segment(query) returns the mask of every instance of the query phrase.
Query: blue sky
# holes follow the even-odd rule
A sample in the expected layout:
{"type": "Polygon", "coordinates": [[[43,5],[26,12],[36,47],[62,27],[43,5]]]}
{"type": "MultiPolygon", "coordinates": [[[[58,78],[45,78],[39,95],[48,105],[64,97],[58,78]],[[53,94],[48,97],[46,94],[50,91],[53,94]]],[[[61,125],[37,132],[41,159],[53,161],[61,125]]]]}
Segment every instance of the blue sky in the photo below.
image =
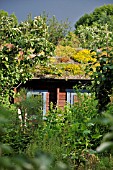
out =
{"type": "Polygon", "coordinates": [[[31,13],[33,17],[42,14],[43,11],[47,11],[45,12],[48,13],[50,17],[54,15],[56,16],[56,17],[60,22],[61,20],[65,21],[67,17],[71,23],[72,27],[73,27],[76,21],[82,16],[86,13],[90,13],[96,8],[101,6],[105,4],[113,4],[113,0],[0,0],[0,9],[2,9],[8,12],[9,14],[14,13],[17,17],[19,21],[24,21],[27,17],[28,14],[31,13]]]}

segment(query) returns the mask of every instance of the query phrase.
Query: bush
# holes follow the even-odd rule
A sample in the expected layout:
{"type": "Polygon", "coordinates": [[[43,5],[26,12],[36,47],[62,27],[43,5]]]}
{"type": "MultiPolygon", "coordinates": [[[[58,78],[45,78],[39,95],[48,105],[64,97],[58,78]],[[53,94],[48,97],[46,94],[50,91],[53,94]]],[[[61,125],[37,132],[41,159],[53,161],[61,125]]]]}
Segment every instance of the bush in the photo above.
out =
{"type": "MultiPolygon", "coordinates": [[[[102,139],[102,136],[109,130],[109,126],[104,125],[100,123],[100,119],[104,118],[103,114],[99,115],[97,108],[97,102],[95,98],[94,94],[87,94],[81,95],[83,94],[78,93],[78,102],[71,106],[70,105],[66,105],[63,110],[57,108],[55,109],[51,106],[49,111],[46,117],[46,120],[42,120],[40,124],[38,124],[37,128],[27,127],[23,130],[22,128],[16,119],[16,114],[13,113],[15,109],[10,109],[7,111],[1,108],[0,112],[1,114],[0,117],[4,115],[9,118],[9,121],[5,123],[3,118],[3,122],[0,126],[1,140],[0,150],[3,156],[0,159],[1,167],[5,167],[6,169],[14,169],[14,165],[20,167],[24,169],[28,169],[25,166],[34,170],[36,166],[38,168],[44,164],[41,162],[40,161],[47,158],[47,162],[49,161],[48,165],[45,165],[46,161],[44,161],[45,170],[46,170],[60,166],[60,170],[62,165],[63,167],[68,170],[67,161],[70,166],[72,170],[75,169],[97,169],[102,165],[108,167],[106,163],[104,164],[103,159],[96,153],[96,149],[102,139]],[[4,164],[2,160],[7,158],[9,159],[7,161],[11,162],[11,161],[15,164],[4,164]],[[14,155],[21,154],[25,154],[25,153],[29,156],[20,157],[14,155]],[[9,147],[7,149],[7,145],[12,146],[13,150],[12,153],[9,147]],[[6,128],[5,135],[3,132],[5,126],[6,128]],[[66,163],[64,164],[60,163],[59,161],[66,163]],[[4,114],[1,112],[6,112],[4,114]],[[99,122],[94,120],[99,120],[99,122]],[[27,164],[29,161],[29,165],[27,164]]],[[[108,113],[112,111],[113,107],[111,104],[107,111],[108,113]]],[[[107,152],[106,157],[106,162],[108,161],[109,156],[107,152]]],[[[109,167],[113,166],[112,165],[112,159],[110,159],[110,163],[109,167]]]]}
{"type": "MultiPolygon", "coordinates": [[[[96,152],[96,148],[101,140],[102,138],[102,134],[105,133],[105,127],[96,123],[91,120],[98,119],[100,116],[96,108],[97,104],[97,102],[93,94],[91,96],[78,94],[78,96],[79,102],[76,103],[72,106],[65,106],[64,110],[51,108],[47,115],[47,117],[46,122],[45,122],[43,127],[39,129],[35,133],[35,141],[33,138],[32,144],[30,144],[27,150],[28,154],[33,156],[34,152],[37,148],[43,150],[47,152],[52,152],[53,155],[55,155],[57,160],[64,160],[62,161],[67,162],[71,165],[72,169],[80,167],[82,165],[87,164],[88,167],[88,163],[87,161],[88,157],[95,157],[95,159],[90,159],[96,161],[97,159],[97,163],[98,163],[98,159],[96,155],[94,153],[96,152]]],[[[96,166],[96,165],[93,161],[92,164],[96,166]]]]}
{"type": "Polygon", "coordinates": [[[13,107],[13,112],[12,110],[10,114],[10,109],[7,115],[8,119],[9,117],[9,122],[7,125],[7,129],[5,134],[5,138],[4,136],[1,137],[1,141],[6,144],[7,144],[12,147],[13,151],[12,155],[13,154],[17,153],[15,154],[25,153],[27,146],[31,141],[34,136],[34,130],[42,123],[42,119],[43,115],[42,114],[42,110],[41,105],[42,107],[42,101],[40,96],[35,96],[37,97],[32,96],[28,98],[25,98],[25,91],[23,90],[19,93],[21,94],[17,94],[16,99],[18,99],[18,102],[14,105],[16,105],[16,107],[13,105],[9,107],[13,107]],[[18,115],[18,111],[17,110],[19,107],[21,110],[21,115],[18,115]],[[21,116],[21,120],[20,121],[19,116],[21,116]],[[28,113],[27,114],[27,115],[24,114],[28,113]]]}
{"type": "MultiPolygon", "coordinates": [[[[0,140],[0,170],[42,170],[40,169],[49,170],[69,170],[69,169],[66,164],[65,164],[60,161],[55,162],[55,160],[50,154],[42,152],[43,151],[36,151],[35,149],[35,154],[33,158],[29,158],[28,156],[24,154],[20,155],[19,152],[16,155],[9,145],[11,144],[9,143],[8,145],[4,144],[2,140],[0,140]]],[[[7,133],[8,129],[8,123],[11,124],[7,118],[6,117],[7,114],[9,116],[11,113],[10,109],[5,108],[5,107],[0,105],[0,135],[4,137],[4,139],[7,133]],[[7,128],[5,128],[6,126],[7,128]],[[6,131],[6,134],[5,133],[6,131]]],[[[16,136],[18,136],[17,133],[16,136]]],[[[13,127],[14,129],[14,126],[13,127]]]]}

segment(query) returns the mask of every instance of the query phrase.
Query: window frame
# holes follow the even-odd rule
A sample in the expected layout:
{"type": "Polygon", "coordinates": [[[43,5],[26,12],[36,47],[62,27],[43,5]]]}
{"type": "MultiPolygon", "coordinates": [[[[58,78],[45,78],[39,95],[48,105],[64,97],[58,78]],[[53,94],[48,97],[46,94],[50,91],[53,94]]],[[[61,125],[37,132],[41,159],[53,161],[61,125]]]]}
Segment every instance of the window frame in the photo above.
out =
{"type": "MultiPolygon", "coordinates": [[[[74,103],[74,96],[78,94],[77,93],[74,89],[66,89],[67,97],[67,104],[73,105],[74,103]]],[[[80,89],[82,90],[77,91],[81,93],[82,96],[85,92],[87,95],[91,95],[91,93],[86,89],[80,89]]]]}
{"type": "Polygon", "coordinates": [[[37,95],[41,94],[42,96],[43,104],[42,108],[43,116],[44,118],[46,114],[46,94],[49,92],[46,90],[29,90],[27,93],[27,97],[29,97],[33,95],[37,95]]]}

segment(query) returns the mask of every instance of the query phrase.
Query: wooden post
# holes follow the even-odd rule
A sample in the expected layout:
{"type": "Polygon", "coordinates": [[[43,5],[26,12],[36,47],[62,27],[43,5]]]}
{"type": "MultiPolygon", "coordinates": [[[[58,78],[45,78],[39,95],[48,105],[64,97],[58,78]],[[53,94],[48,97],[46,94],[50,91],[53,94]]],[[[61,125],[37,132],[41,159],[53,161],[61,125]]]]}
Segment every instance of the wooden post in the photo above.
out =
{"type": "Polygon", "coordinates": [[[57,89],[57,108],[59,105],[59,93],[60,89],[58,87],[57,89]]]}

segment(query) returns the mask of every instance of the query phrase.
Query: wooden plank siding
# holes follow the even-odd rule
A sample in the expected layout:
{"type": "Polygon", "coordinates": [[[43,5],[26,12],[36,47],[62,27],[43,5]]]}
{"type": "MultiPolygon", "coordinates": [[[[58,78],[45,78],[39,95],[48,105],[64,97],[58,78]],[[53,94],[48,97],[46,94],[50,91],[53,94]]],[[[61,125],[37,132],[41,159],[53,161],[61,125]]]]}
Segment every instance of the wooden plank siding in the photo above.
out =
{"type": "Polygon", "coordinates": [[[58,107],[62,109],[65,105],[66,103],[66,92],[59,92],[59,94],[58,98],[59,96],[58,107]]]}
{"type": "MultiPolygon", "coordinates": [[[[24,84],[22,84],[15,89],[16,94],[18,92],[23,88],[27,89],[27,91],[36,91],[47,92],[46,95],[46,108],[46,112],[48,111],[50,107],[50,103],[52,102],[55,109],[56,106],[61,108],[62,110],[65,105],[66,105],[67,101],[67,89],[74,89],[72,88],[76,85],[88,85],[92,82],[89,80],[77,80],[71,79],[67,80],[63,79],[45,79],[41,78],[43,79],[33,79],[28,81],[24,84]]],[[[73,98],[74,98],[74,102],[78,102],[76,101],[78,100],[76,95],[74,95],[73,98]]],[[[15,97],[14,102],[17,102],[17,100],[15,97]]]]}
{"type": "Polygon", "coordinates": [[[77,95],[74,95],[74,103],[78,102],[78,98],[77,95]]]}

